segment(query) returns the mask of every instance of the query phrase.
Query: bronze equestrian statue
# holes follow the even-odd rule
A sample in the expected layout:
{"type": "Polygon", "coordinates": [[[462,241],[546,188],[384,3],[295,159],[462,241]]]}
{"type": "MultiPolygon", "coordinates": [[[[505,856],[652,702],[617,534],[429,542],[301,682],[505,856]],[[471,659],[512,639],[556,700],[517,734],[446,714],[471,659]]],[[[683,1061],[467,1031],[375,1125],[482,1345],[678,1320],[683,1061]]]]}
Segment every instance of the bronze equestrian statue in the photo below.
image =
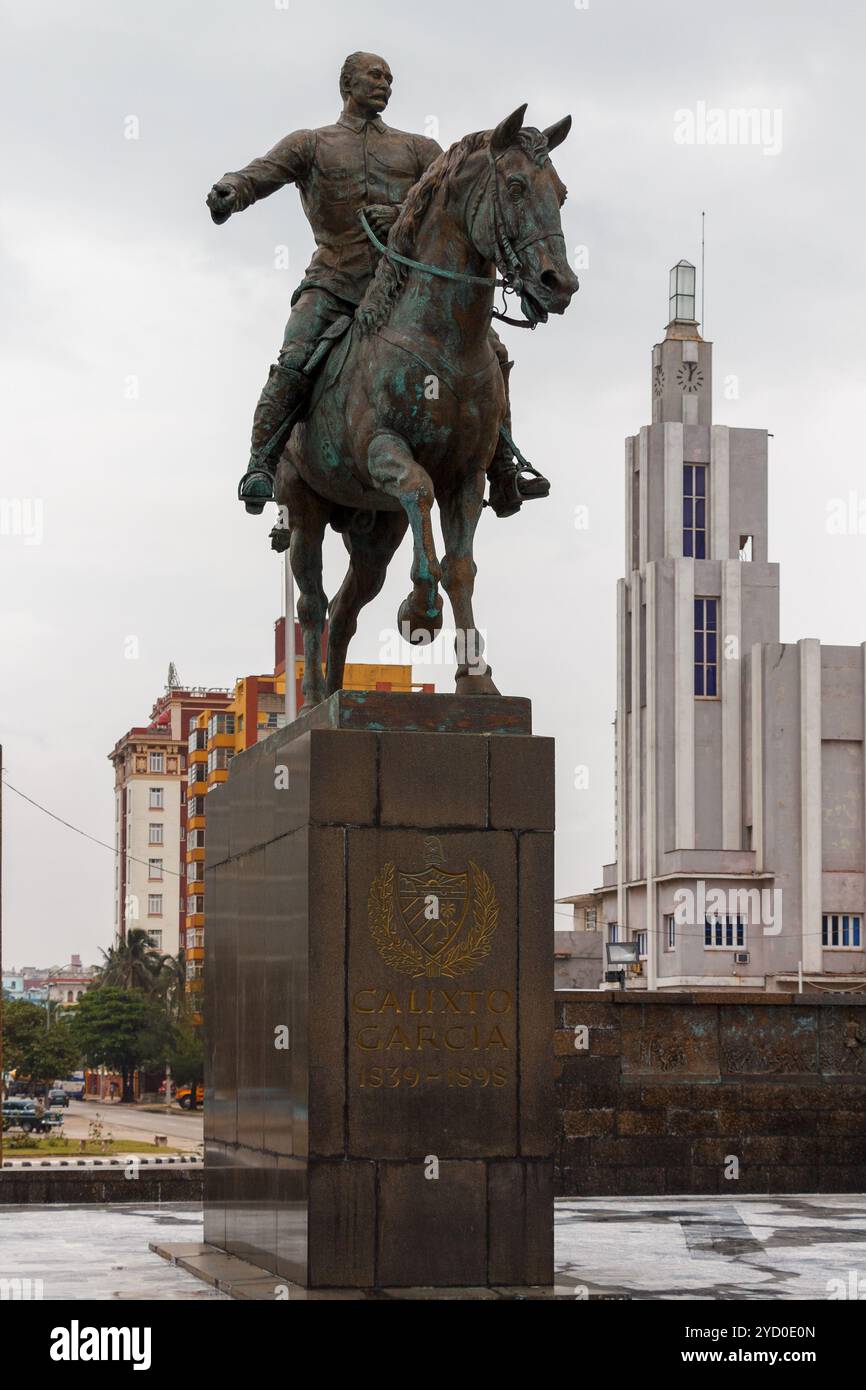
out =
{"type": "MultiPolygon", "coordinates": [[[[386,237],[413,185],[442,152],[435,140],[387,128],[379,116],[390,100],[393,78],[388,64],[379,56],[361,52],[348,56],[339,75],[343,109],[335,125],[290,133],[265,155],[215,184],[207,200],[214,222],[219,224],[285,185],[296,183],[317,244],[317,251],[292,299],[292,308],[277,361],[272,367],[255,412],[250,462],[237,491],[248,512],[259,514],[273,497],[273,482],[279,456],[295,421],[303,415],[320,355],[315,352],[323,336],[354,314],[376,270],[380,256],[358,216],[364,211],[374,237],[386,237]]],[[[527,499],[549,495],[549,483],[540,473],[514,458],[508,407],[508,377],[512,364],[503,345],[491,328],[491,343],[499,362],[506,392],[505,432],[497,438],[487,472],[490,483],[490,505],[498,516],[512,516],[527,499]]]]}

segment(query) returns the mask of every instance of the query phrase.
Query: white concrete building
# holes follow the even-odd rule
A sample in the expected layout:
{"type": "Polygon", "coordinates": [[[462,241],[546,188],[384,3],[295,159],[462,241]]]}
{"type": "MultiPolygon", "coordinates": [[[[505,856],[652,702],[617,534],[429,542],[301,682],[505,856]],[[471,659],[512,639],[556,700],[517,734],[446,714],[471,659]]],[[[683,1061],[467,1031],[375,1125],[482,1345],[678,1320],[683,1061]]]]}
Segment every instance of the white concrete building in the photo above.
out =
{"type": "Polygon", "coordinates": [[[148,931],[153,946],[165,954],[176,954],[180,944],[182,835],[182,784],[184,767],[182,742],[163,729],[133,729],[118,744],[111,756],[115,766],[115,934],[123,940],[134,927],[148,931]]]}
{"type": "MultiPolygon", "coordinates": [[[[783,645],[779,639],[779,569],[768,554],[768,434],[762,429],[729,428],[712,422],[712,345],[701,338],[695,318],[695,268],[683,261],[671,271],[671,314],[665,338],[652,352],[652,423],[625,442],[625,578],[619,581],[616,742],[616,855],[595,895],[605,941],[638,939],[642,962],[629,973],[629,987],[791,989],[802,978],[814,987],[866,987],[866,771],[864,757],[866,647],[822,647],[816,638],[783,645]]],[[[567,901],[586,918],[587,896],[580,893],[567,901]]]]}

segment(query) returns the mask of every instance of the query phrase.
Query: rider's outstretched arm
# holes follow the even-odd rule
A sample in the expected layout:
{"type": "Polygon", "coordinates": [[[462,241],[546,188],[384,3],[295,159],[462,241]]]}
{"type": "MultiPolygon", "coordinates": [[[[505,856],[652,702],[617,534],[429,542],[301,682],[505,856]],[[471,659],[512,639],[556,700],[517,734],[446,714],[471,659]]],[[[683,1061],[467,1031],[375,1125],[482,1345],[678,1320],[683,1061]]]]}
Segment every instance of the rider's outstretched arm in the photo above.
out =
{"type": "Polygon", "coordinates": [[[263,156],[252,161],[240,171],[226,173],[213,188],[230,193],[228,211],[232,213],[242,211],[258,200],[268,196],[285,185],[301,181],[311,168],[315,150],[315,131],[301,129],[285,137],[263,156]]]}

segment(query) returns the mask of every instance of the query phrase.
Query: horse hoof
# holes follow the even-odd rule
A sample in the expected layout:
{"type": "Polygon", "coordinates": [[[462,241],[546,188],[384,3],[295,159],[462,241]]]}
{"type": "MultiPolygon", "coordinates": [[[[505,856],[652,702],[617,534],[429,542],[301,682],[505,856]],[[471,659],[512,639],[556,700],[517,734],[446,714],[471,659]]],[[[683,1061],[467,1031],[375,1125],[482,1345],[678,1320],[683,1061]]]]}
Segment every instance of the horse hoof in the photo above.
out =
{"type": "Polygon", "coordinates": [[[314,709],[327,698],[323,691],[321,694],[314,697],[307,697],[299,708],[297,712],[299,716],[307,713],[314,709]]]}
{"type": "Polygon", "coordinates": [[[442,598],[438,594],[435,599],[435,611],[432,615],[427,612],[419,612],[413,605],[411,596],[402,602],[398,611],[397,622],[400,635],[413,646],[430,644],[442,627],[442,598]]]}
{"type": "Polygon", "coordinates": [[[493,682],[489,670],[483,674],[472,675],[468,674],[458,675],[455,684],[455,694],[462,696],[474,696],[497,695],[501,693],[493,682]]]}

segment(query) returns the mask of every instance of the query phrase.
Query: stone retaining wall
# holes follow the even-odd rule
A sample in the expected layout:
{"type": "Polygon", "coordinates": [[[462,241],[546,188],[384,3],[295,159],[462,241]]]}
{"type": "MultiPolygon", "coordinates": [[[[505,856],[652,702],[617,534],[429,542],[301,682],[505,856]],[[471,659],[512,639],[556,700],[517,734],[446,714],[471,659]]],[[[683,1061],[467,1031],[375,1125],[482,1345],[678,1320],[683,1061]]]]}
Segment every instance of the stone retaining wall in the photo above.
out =
{"type": "Polygon", "coordinates": [[[128,1177],[128,1167],[68,1166],[42,1166],[35,1160],[32,1167],[17,1166],[0,1168],[0,1205],[31,1204],[91,1204],[166,1202],[196,1202],[202,1199],[203,1165],[171,1166],[139,1164],[136,1178],[128,1177]]]}
{"type": "Polygon", "coordinates": [[[556,1192],[562,1196],[698,1193],[852,1192],[866,1190],[866,1000],[811,995],[702,993],[557,991],[555,998],[555,1062],[558,1118],[556,1192]]]}

